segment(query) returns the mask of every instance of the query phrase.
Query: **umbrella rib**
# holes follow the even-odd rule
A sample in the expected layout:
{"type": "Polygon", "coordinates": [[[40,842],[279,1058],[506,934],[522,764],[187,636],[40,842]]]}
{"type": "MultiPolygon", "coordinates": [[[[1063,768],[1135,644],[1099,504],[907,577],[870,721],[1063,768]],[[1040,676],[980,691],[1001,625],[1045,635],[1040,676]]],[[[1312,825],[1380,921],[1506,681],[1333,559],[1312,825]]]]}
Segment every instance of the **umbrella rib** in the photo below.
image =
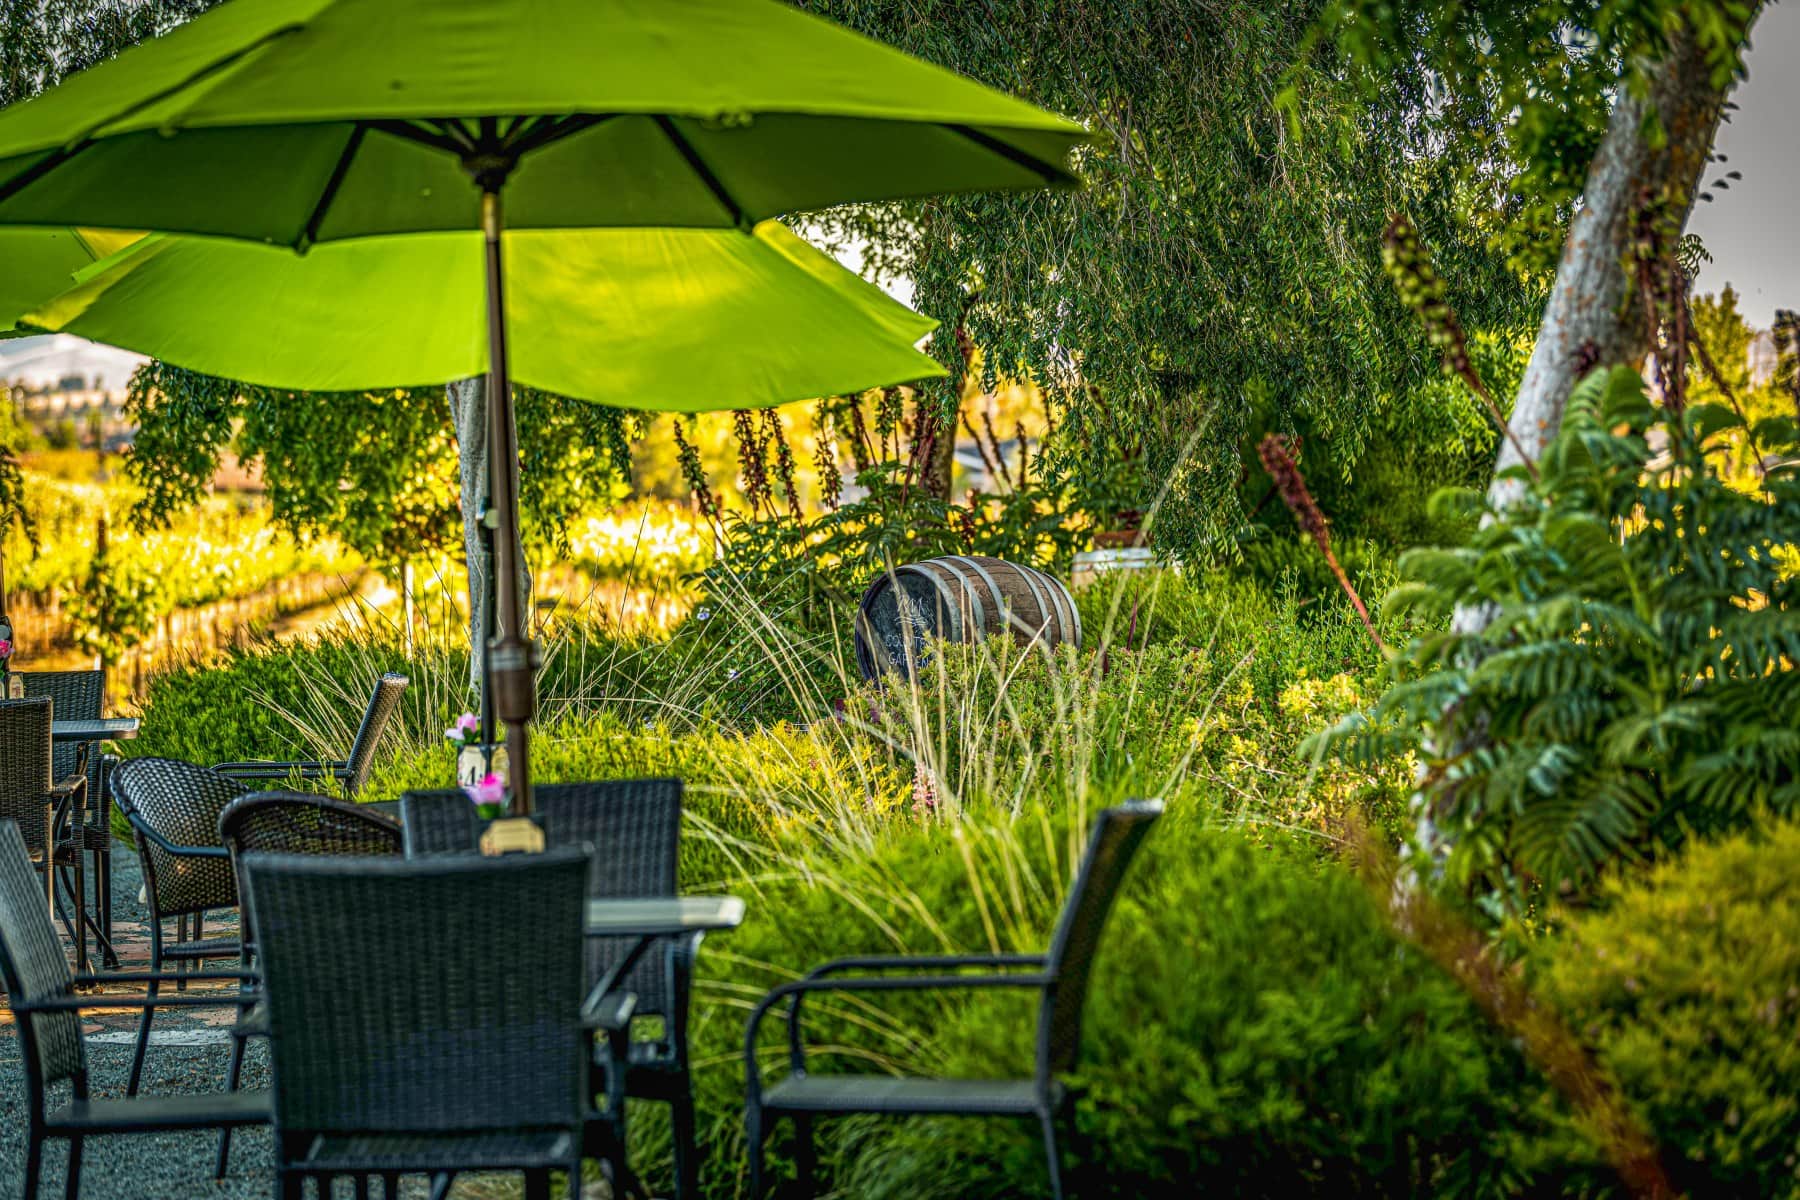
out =
{"type": "Polygon", "coordinates": [[[352,162],[367,132],[368,126],[360,121],[353,125],[352,131],[336,162],[324,188],[302,231],[297,247],[303,251],[316,242],[319,228],[346,177],[352,162]]]}
{"type": "Polygon", "coordinates": [[[232,66],[247,56],[288,35],[304,31],[305,25],[297,21],[275,29],[230,53],[203,66],[180,80],[137,101],[118,113],[100,120],[79,136],[78,142],[87,142],[105,128],[116,125],[232,66]]]}
{"type": "Polygon", "coordinates": [[[665,114],[656,114],[654,120],[665,136],[682,156],[692,171],[708,188],[730,215],[734,223],[741,227],[748,225],[746,214],[729,193],[722,182],[705,162],[694,147],[675,126],[671,118],[665,114]]]}
{"type": "Polygon", "coordinates": [[[948,124],[944,127],[983,148],[1037,174],[1045,184],[1051,184],[1066,181],[1067,175],[1062,169],[1048,165],[1036,157],[982,131],[965,124],[948,124]]]}
{"type": "Polygon", "coordinates": [[[562,139],[611,120],[620,115],[616,113],[599,114],[576,114],[559,118],[544,118],[541,123],[534,123],[521,129],[507,147],[513,154],[520,156],[562,139]]]}
{"type": "Polygon", "coordinates": [[[0,185],[0,203],[10,199],[19,192],[95,143],[90,140],[84,139],[71,146],[59,149],[39,160],[30,167],[0,185]]]}
{"type": "Polygon", "coordinates": [[[434,130],[409,121],[397,120],[380,120],[366,123],[370,127],[397,137],[449,153],[460,157],[466,153],[468,148],[446,132],[434,130]]]}

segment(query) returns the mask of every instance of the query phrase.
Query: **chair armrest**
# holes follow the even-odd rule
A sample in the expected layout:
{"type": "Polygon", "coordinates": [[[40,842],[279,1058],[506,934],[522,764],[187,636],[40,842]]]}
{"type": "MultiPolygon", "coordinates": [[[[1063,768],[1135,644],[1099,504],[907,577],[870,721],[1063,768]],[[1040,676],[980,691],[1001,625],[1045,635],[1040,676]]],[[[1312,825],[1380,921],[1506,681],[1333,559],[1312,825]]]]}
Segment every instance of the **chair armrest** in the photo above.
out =
{"type": "Polygon", "coordinates": [[[881,956],[851,957],[830,961],[810,971],[802,979],[809,980],[819,979],[848,970],[925,970],[946,971],[965,967],[1012,968],[1043,968],[1048,960],[1044,955],[965,955],[961,956],[881,956]]]}
{"type": "Polygon", "coordinates": [[[119,1008],[151,1009],[175,1007],[235,1007],[247,1002],[244,994],[199,995],[191,993],[172,993],[167,995],[141,996],[94,995],[88,996],[67,995],[13,1004],[15,1013],[55,1012],[79,1012],[89,1010],[119,1008]]]}
{"type": "Polygon", "coordinates": [[[73,986],[94,986],[125,983],[174,982],[256,982],[260,980],[260,973],[254,970],[224,971],[213,970],[192,972],[123,972],[89,973],[75,975],[72,979],[73,986]]]}
{"type": "Polygon", "coordinates": [[[304,779],[316,779],[338,776],[347,771],[347,763],[309,760],[288,762],[266,761],[249,761],[218,763],[211,768],[214,772],[238,779],[255,779],[284,778],[297,773],[304,779]]]}
{"type": "Polygon", "coordinates": [[[50,795],[57,797],[71,796],[78,792],[85,792],[88,777],[83,773],[76,773],[53,783],[50,789],[50,795]]]}
{"type": "Polygon", "coordinates": [[[243,1013],[231,1028],[231,1036],[240,1039],[256,1036],[269,1036],[269,1030],[267,1010],[265,1006],[257,1004],[243,1013]]]}
{"type": "Polygon", "coordinates": [[[964,975],[882,976],[839,979],[809,977],[773,988],[753,1009],[746,1033],[745,1057],[748,1089],[753,1099],[761,1092],[756,1056],[757,1033],[764,1017],[784,999],[794,998],[788,1015],[789,1032],[790,1069],[804,1069],[804,1048],[799,1034],[800,996],[816,992],[882,992],[993,988],[1043,989],[1054,985],[1054,978],[1046,973],[1008,975],[964,975]]]}
{"type": "Polygon", "coordinates": [[[602,991],[601,985],[597,985],[584,1002],[582,1013],[582,1022],[585,1029],[618,1032],[628,1028],[637,1004],[637,995],[627,991],[602,991]]]}
{"type": "Polygon", "coordinates": [[[189,857],[229,857],[229,852],[222,846],[186,846],[175,844],[142,822],[134,812],[127,812],[127,821],[138,835],[170,855],[189,857]]]}

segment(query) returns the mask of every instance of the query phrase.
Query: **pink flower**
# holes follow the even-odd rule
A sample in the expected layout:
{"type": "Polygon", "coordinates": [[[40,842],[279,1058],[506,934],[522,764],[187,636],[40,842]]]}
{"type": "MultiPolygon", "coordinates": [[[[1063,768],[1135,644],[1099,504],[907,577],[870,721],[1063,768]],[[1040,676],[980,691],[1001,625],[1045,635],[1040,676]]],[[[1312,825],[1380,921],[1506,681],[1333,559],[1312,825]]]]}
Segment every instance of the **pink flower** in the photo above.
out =
{"type": "Polygon", "coordinates": [[[10,657],[13,647],[11,641],[6,639],[0,639],[0,658],[10,657]]]}
{"type": "Polygon", "coordinates": [[[475,715],[465,712],[459,716],[451,726],[445,730],[444,736],[450,741],[463,744],[473,740],[479,730],[480,722],[475,715]]]}
{"type": "Polygon", "coordinates": [[[502,804],[505,799],[505,785],[496,774],[490,772],[474,785],[465,785],[463,790],[476,805],[502,804]]]}

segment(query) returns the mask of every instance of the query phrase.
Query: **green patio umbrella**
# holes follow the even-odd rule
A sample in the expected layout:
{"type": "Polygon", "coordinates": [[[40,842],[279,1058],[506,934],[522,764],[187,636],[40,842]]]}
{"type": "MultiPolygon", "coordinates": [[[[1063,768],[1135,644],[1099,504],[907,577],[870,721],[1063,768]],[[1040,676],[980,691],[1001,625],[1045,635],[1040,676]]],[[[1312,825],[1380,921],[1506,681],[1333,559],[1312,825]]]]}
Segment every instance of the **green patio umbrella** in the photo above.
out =
{"type": "MultiPolygon", "coordinates": [[[[734,230],[682,229],[518,230],[503,235],[512,286],[507,293],[513,375],[520,381],[560,395],[662,412],[750,408],[941,376],[946,370],[914,345],[936,326],[771,220],[746,237],[734,230]]],[[[359,239],[324,244],[305,256],[236,240],[153,234],[63,277],[64,291],[18,319],[23,331],[68,332],[195,370],[274,388],[345,391],[446,383],[484,373],[488,354],[478,232],[359,239]]],[[[41,231],[0,229],[0,262],[15,242],[37,238],[41,231]]],[[[482,675],[482,739],[492,735],[489,679],[482,675]]]]}
{"type": "Polygon", "coordinates": [[[485,244],[491,467],[498,532],[499,633],[489,658],[499,712],[512,742],[516,809],[531,811],[527,725],[535,709],[532,664],[513,558],[518,472],[511,417],[502,258],[502,190],[512,228],[627,226],[747,228],[765,218],[824,205],[958,191],[1074,183],[1067,158],[1085,135],[1081,127],[771,0],[232,0],[171,33],[80,74],[0,118],[0,224],[102,226],[222,235],[292,247],[372,235],[480,228],[485,244]]]}
{"type": "MultiPolygon", "coordinates": [[[[682,229],[514,230],[505,234],[510,366],[515,380],[561,395],[638,409],[682,411],[757,407],[944,375],[944,368],[914,345],[936,326],[771,220],[746,236],[734,230],[682,229]]],[[[18,318],[21,329],[74,334],[202,372],[270,387],[320,391],[353,391],[440,384],[481,374],[489,367],[479,232],[369,238],[322,244],[307,255],[231,240],[155,233],[64,280],[65,291],[18,318]]],[[[0,257],[18,231],[0,230],[0,257]]]]}

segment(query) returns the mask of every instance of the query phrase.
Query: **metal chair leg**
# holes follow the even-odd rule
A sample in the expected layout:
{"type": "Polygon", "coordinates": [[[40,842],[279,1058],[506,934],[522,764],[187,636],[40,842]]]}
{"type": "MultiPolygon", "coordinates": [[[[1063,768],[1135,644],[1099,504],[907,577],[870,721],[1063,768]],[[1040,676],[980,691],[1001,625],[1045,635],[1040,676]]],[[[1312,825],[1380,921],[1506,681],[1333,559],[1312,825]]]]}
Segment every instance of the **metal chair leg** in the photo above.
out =
{"type": "Polygon", "coordinates": [[[797,1115],[792,1118],[795,1129],[795,1159],[797,1171],[797,1179],[802,1195],[811,1196],[816,1194],[817,1156],[813,1136],[813,1117],[797,1115]]]}
{"type": "Polygon", "coordinates": [[[65,1192],[66,1200],[79,1200],[79,1182],[81,1172],[84,1140],[82,1135],[76,1134],[69,1138],[70,1146],[69,1150],[65,1192]]]}
{"type": "Polygon", "coordinates": [[[696,1200],[699,1195],[697,1129],[696,1115],[690,1082],[684,1077],[671,1100],[675,1174],[675,1200],[696,1200]]]}
{"type": "MultiPolygon", "coordinates": [[[[234,1029],[232,1036],[232,1048],[229,1062],[227,1090],[233,1093],[239,1089],[244,1059],[247,1051],[248,1036],[234,1029]]],[[[214,1174],[216,1179],[223,1179],[227,1171],[229,1151],[233,1131],[229,1126],[220,1130],[214,1174]]],[[[240,951],[239,970],[247,972],[251,965],[251,955],[247,947],[240,951]]],[[[238,1015],[240,1023],[250,1010],[250,1005],[239,1004],[238,1015]]],[[[392,1198],[394,1194],[390,1187],[387,1195],[392,1198]]]]}
{"type": "MultiPolygon", "coordinates": [[[[146,1051],[148,1046],[154,1009],[147,1006],[140,1017],[138,1035],[128,1081],[127,1096],[131,1097],[138,1094],[146,1051]]],[[[161,922],[153,919],[151,923],[151,973],[159,973],[164,969],[161,942],[161,922]]],[[[159,994],[159,981],[152,980],[146,984],[147,995],[153,999],[159,994]]]]}
{"type": "Polygon", "coordinates": [[[759,1106],[751,1104],[746,1106],[745,1120],[747,1149],[749,1154],[747,1187],[749,1200],[761,1200],[763,1192],[764,1152],[763,1114],[759,1106]]]}
{"type": "MultiPolygon", "coordinates": [[[[99,876],[97,890],[102,893],[99,908],[106,968],[116,970],[120,966],[113,940],[113,901],[111,863],[112,854],[109,847],[98,852],[98,870],[99,876]]],[[[110,829],[106,834],[110,842],[110,829]]]]}
{"type": "Polygon", "coordinates": [[[1063,1200],[1064,1194],[1060,1157],[1054,1115],[1044,1112],[1040,1117],[1052,1192],[1053,1200],[1063,1200]]]}
{"type": "Polygon", "coordinates": [[[76,933],[77,970],[82,973],[90,971],[87,944],[86,879],[85,854],[78,841],[74,854],[74,886],[73,890],[76,933]]]}
{"type": "Polygon", "coordinates": [[[44,1136],[40,1130],[33,1128],[30,1133],[25,1168],[22,1194],[23,1200],[37,1200],[41,1172],[44,1136]]]}

